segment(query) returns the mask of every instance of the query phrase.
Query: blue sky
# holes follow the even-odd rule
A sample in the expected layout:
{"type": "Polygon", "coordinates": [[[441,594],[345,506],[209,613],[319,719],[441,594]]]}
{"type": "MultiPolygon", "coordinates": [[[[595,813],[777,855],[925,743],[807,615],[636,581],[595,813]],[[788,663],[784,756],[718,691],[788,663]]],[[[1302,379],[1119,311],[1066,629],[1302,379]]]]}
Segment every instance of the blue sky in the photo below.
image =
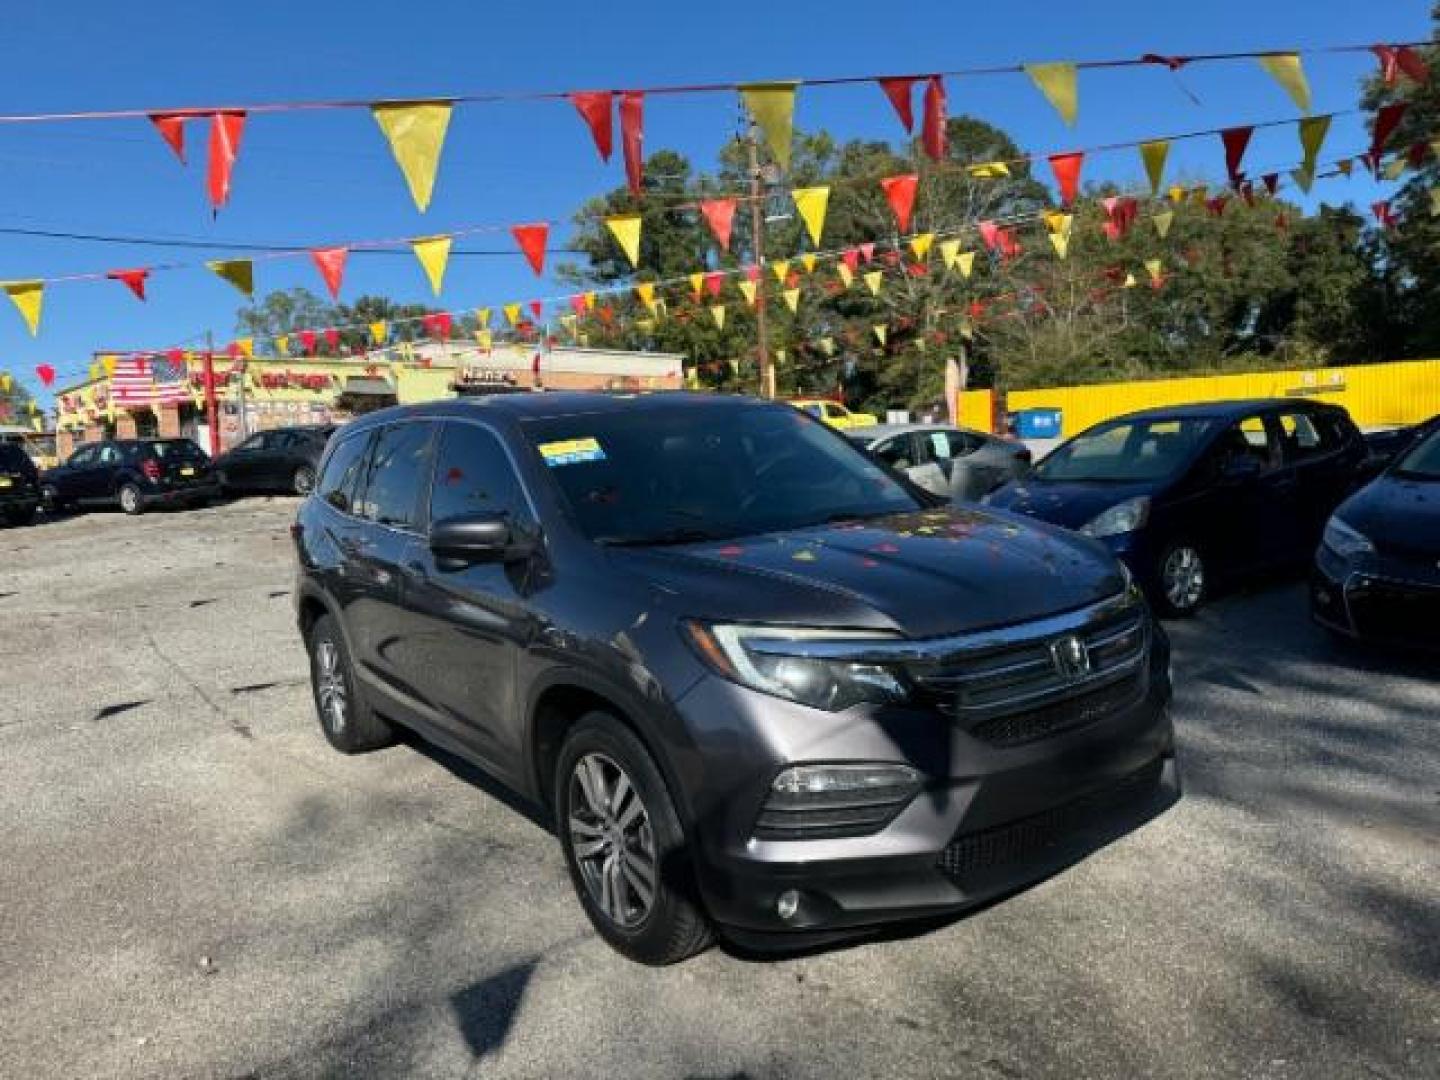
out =
{"type": "MultiPolygon", "coordinates": [[[[4,21],[5,114],[343,98],[417,97],[496,90],[615,88],[675,83],[917,72],[1016,62],[1313,46],[1426,38],[1431,30],[1426,0],[1161,3],[1151,0],[991,3],[927,0],[750,5],[757,19],[746,24],[742,6],[667,2],[482,2],[382,4],[260,0],[228,4],[67,0],[63,3],[10,5],[4,21]]],[[[423,216],[415,208],[367,111],[252,116],[245,135],[228,206],[213,220],[204,197],[204,129],[189,131],[191,165],[183,170],[145,120],[0,126],[0,227],[308,246],[570,216],[583,199],[623,182],[618,155],[605,167],[570,105],[544,102],[461,106],[454,117],[433,203],[423,216]]],[[[1197,105],[1160,69],[1081,72],[1079,124],[1068,130],[1022,75],[950,80],[950,111],[972,113],[1005,127],[1027,149],[1040,153],[1295,116],[1290,100],[1252,61],[1190,67],[1181,76],[1197,105]]],[[[33,367],[46,361],[72,380],[96,349],[123,351],[232,336],[240,295],[201,268],[155,275],[145,305],[117,283],[58,284],[47,290],[41,334],[32,341],[14,310],[0,310],[0,367],[34,383],[33,367]]],[[[214,253],[0,235],[0,281],[222,256],[214,253]]],[[[675,147],[705,168],[735,128],[737,105],[731,95],[652,99],[647,106],[646,148],[675,147]]],[[[848,137],[898,137],[900,128],[877,87],[801,88],[796,123],[848,137]]],[[[452,308],[494,306],[560,290],[535,279],[518,255],[452,260],[440,304],[452,308]]],[[[430,299],[421,271],[409,256],[356,256],[350,262],[342,299],[378,291],[402,300],[430,299]]],[[[1368,54],[1306,57],[1317,112],[1355,108],[1360,79],[1375,69],[1368,54]]],[[[1245,163],[1252,173],[1298,160],[1293,127],[1257,133],[1245,163]]],[[[1219,139],[1176,144],[1171,172],[1223,179],[1219,139]]],[[[257,264],[258,288],[323,287],[307,258],[257,264]]],[[[1088,160],[1085,179],[1140,180],[1138,156],[1129,151],[1088,160]]],[[[1333,126],[1324,158],[1365,149],[1361,119],[1343,117],[1333,126]]],[[[1362,178],[1317,184],[1316,197],[1369,205],[1376,188],[1362,178]]],[[[463,241],[466,246],[510,247],[502,235],[463,241]]]]}

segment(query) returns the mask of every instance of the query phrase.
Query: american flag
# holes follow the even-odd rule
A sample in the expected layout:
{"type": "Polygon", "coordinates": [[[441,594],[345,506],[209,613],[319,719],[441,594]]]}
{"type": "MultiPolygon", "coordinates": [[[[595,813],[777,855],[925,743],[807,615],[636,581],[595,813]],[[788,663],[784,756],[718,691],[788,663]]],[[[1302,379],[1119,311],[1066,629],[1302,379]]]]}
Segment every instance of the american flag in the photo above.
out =
{"type": "Polygon", "coordinates": [[[153,400],[158,403],[167,404],[188,402],[191,396],[188,380],[188,370],[184,357],[156,356],[150,362],[151,372],[154,388],[153,400]]]}
{"type": "Polygon", "coordinates": [[[146,405],[151,403],[155,396],[155,389],[148,364],[144,359],[143,358],[117,359],[111,379],[112,398],[117,405],[146,405]]]}

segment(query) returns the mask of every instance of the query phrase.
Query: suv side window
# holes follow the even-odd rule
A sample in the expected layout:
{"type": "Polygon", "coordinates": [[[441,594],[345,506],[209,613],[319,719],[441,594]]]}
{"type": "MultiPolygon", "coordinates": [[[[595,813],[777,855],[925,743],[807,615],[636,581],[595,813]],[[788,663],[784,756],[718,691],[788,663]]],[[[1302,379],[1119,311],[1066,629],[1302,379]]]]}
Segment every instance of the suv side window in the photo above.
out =
{"type": "Polygon", "coordinates": [[[1292,464],[1327,454],[1340,447],[1332,432],[1322,436],[1322,429],[1317,426],[1309,413],[1301,411],[1282,414],[1277,418],[1281,434],[1281,443],[1286,464],[1292,464]]]}
{"type": "Polygon", "coordinates": [[[1269,472],[1276,465],[1268,429],[1263,417],[1256,416],[1246,418],[1232,425],[1218,440],[1213,453],[1214,466],[1217,476],[1223,471],[1229,461],[1239,457],[1252,457],[1260,463],[1262,472],[1269,472]]]}
{"type": "Polygon", "coordinates": [[[98,445],[92,444],[77,449],[66,462],[67,466],[78,467],[88,466],[95,463],[99,449],[98,445]]]}
{"type": "Polygon", "coordinates": [[[958,458],[965,456],[979,449],[983,444],[981,440],[967,433],[954,430],[948,430],[943,433],[949,444],[950,452],[949,456],[958,458]]]}
{"type": "Polygon", "coordinates": [[[114,445],[108,444],[101,448],[99,458],[101,464],[110,465],[115,465],[120,463],[122,456],[120,449],[114,445]]]}
{"type": "Polygon", "coordinates": [[[379,432],[366,472],[367,478],[363,495],[355,504],[359,516],[383,525],[405,528],[414,528],[420,521],[420,495],[429,470],[434,423],[425,421],[389,424],[379,432]]]}
{"type": "Polygon", "coordinates": [[[340,441],[330,456],[317,486],[318,495],[333,508],[351,514],[357,480],[361,474],[374,433],[366,432],[340,441]]]}
{"type": "Polygon", "coordinates": [[[501,443],[491,431],[473,424],[452,422],[443,424],[435,467],[429,507],[429,520],[433,522],[466,514],[504,512],[510,515],[512,522],[524,526],[532,523],[533,519],[520,481],[501,443]]]}

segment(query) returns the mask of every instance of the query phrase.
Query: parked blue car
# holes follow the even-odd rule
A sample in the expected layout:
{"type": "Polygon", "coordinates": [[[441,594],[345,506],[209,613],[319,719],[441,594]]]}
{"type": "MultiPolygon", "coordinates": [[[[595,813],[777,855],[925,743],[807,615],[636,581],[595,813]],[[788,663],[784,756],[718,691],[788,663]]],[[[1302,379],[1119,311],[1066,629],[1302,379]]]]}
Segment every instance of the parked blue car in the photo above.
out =
{"type": "Polygon", "coordinates": [[[1363,438],[1344,408],[1314,401],[1278,399],[1189,405],[1137,412],[1096,425],[1057,448],[1024,479],[1003,486],[985,500],[992,505],[1064,526],[1098,539],[1127,564],[1163,614],[1180,617],[1197,611],[1221,583],[1308,561],[1330,515],[1374,470],[1363,438]]]}

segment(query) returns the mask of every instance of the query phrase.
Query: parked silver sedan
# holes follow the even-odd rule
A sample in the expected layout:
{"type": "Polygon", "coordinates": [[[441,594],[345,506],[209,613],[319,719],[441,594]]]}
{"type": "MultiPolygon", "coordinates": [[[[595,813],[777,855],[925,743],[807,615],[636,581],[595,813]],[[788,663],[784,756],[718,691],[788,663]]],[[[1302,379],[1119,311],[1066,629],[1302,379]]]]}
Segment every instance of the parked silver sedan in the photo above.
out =
{"type": "Polygon", "coordinates": [[[1030,451],[1022,443],[967,429],[927,424],[888,424],[847,430],[844,434],[877,460],[905,474],[914,482],[927,490],[952,500],[977,500],[1004,483],[1027,475],[1031,465],[1030,451]]]}

